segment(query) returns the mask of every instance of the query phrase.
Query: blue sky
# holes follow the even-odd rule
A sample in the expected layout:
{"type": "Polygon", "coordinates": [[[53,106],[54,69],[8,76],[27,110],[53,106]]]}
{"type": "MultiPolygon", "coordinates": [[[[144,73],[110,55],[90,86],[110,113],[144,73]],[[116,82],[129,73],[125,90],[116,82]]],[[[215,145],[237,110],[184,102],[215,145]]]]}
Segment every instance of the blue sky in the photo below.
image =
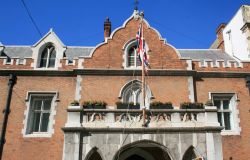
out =
{"type": "MultiPolygon", "coordinates": [[[[70,0],[24,0],[42,35],[46,34],[51,27],[53,29],[65,45],[72,46],[95,46],[103,41],[103,23],[106,17],[110,17],[112,24],[112,30],[122,25],[125,20],[133,14],[134,4],[134,0],[70,0]]],[[[215,30],[220,23],[229,21],[243,4],[250,4],[250,0],[157,0],[139,0],[139,10],[144,10],[145,17],[152,27],[158,30],[167,41],[169,43],[177,48],[208,48],[216,37],[215,30]]],[[[1,17],[0,34],[0,41],[5,45],[34,45],[41,37],[31,21],[23,5],[21,0],[2,0],[0,12],[1,17]]]]}

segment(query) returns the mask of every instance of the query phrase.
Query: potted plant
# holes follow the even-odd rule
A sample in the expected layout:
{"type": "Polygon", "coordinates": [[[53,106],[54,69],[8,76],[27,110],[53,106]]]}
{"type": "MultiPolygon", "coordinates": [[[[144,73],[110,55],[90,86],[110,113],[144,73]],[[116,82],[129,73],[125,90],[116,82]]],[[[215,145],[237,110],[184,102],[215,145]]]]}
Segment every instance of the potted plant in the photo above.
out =
{"type": "Polygon", "coordinates": [[[77,100],[75,100],[71,102],[70,105],[71,106],[79,106],[79,101],[77,100]]]}
{"type": "Polygon", "coordinates": [[[205,105],[208,106],[213,106],[213,101],[210,99],[206,101],[205,105]]]}
{"type": "Polygon", "coordinates": [[[183,109],[204,109],[203,103],[193,102],[194,103],[190,102],[184,102],[180,104],[180,108],[183,109]]]}
{"type": "Polygon", "coordinates": [[[140,104],[138,103],[135,104],[131,102],[130,103],[122,102],[116,102],[117,109],[140,109],[140,104]]]}
{"type": "Polygon", "coordinates": [[[88,109],[106,109],[106,107],[107,103],[103,101],[84,101],[83,104],[83,108],[88,109]]]}
{"type": "Polygon", "coordinates": [[[165,102],[165,103],[158,101],[154,101],[156,102],[152,102],[150,105],[150,109],[173,109],[172,103],[170,102],[165,102]]]}

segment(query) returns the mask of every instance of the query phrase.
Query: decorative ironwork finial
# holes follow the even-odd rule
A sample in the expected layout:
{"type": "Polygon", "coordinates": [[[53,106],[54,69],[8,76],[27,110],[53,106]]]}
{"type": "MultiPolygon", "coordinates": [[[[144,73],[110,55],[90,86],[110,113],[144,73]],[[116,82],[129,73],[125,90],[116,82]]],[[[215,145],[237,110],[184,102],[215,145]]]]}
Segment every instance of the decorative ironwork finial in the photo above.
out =
{"type": "Polygon", "coordinates": [[[139,4],[138,0],[135,0],[135,4],[134,2],[135,5],[134,10],[138,10],[138,4],[139,4]]]}

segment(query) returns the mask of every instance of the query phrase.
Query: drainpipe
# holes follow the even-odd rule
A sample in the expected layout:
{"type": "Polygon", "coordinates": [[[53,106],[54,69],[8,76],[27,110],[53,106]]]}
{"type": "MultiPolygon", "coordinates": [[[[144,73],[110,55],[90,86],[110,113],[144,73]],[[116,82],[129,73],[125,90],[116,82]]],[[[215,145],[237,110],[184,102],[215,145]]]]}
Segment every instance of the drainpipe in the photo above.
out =
{"type": "MultiPolygon", "coordinates": [[[[80,130],[79,141],[79,160],[82,160],[82,156],[83,146],[83,132],[84,131],[80,130]]],[[[82,127],[83,119],[83,112],[81,109],[80,116],[80,123],[82,127]]]]}
{"type": "Polygon", "coordinates": [[[1,132],[0,147],[0,160],[2,159],[3,148],[5,143],[5,137],[8,120],[8,118],[10,111],[10,106],[12,94],[14,84],[15,86],[16,80],[16,76],[12,74],[10,74],[8,85],[9,86],[8,89],[8,95],[6,104],[6,108],[4,110],[4,118],[1,132]]]}
{"type": "Polygon", "coordinates": [[[250,76],[247,76],[246,79],[246,85],[248,88],[250,94],[250,76]]]}

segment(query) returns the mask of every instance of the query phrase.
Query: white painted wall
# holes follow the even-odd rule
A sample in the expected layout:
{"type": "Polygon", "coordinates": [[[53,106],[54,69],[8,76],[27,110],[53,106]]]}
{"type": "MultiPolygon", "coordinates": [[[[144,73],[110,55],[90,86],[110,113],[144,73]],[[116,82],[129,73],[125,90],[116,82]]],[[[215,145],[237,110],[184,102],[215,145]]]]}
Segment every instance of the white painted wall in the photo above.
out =
{"type": "Polygon", "coordinates": [[[225,46],[225,51],[229,54],[238,58],[241,60],[250,60],[250,54],[248,50],[246,49],[248,48],[247,43],[246,36],[242,31],[241,29],[245,23],[244,24],[243,17],[243,13],[242,6],[235,15],[227,25],[223,31],[223,35],[225,46]]]}

